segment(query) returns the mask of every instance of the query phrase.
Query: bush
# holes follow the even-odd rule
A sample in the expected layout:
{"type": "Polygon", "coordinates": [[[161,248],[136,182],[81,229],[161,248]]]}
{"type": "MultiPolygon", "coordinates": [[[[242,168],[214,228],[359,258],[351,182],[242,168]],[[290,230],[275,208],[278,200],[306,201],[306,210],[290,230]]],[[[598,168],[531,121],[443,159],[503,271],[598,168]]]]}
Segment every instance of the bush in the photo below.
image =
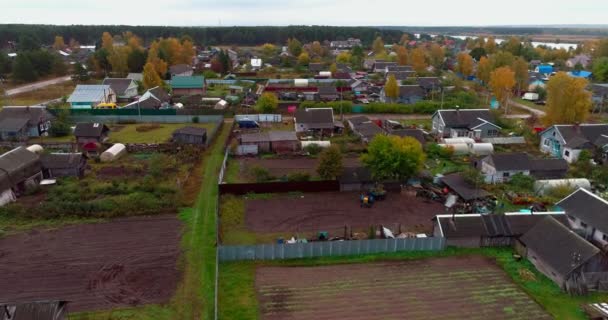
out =
{"type": "Polygon", "coordinates": [[[199,118],[198,116],[194,116],[193,118],[192,116],[192,123],[199,123],[199,118]]]}
{"type": "Polygon", "coordinates": [[[310,178],[310,174],[301,172],[296,172],[288,175],[287,180],[291,182],[300,182],[309,181],[311,177],[310,178]]]}
{"type": "Polygon", "coordinates": [[[267,169],[262,167],[256,166],[253,167],[249,169],[249,173],[255,180],[255,181],[259,183],[271,181],[272,177],[267,169]]]}
{"type": "Polygon", "coordinates": [[[452,148],[448,148],[442,147],[435,143],[431,143],[426,146],[426,151],[428,158],[435,159],[449,159],[451,158],[453,154],[453,150],[452,148]]]}
{"type": "Polygon", "coordinates": [[[322,146],[321,148],[318,144],[311,144],[306,147],[305,148],[304,150],[309,153],[309,154],[314,156],[315,155],[319,154],[322,150],[322,146]]]}
{"type": "Polygon", "coordinates": [[[49,134],[53,137],[60,137],[67,136],[71,134],[71,129],[70,125],[66,122],[57,120],[57,121],[52,122],[51,126],[49,130],[49,134]]]}
{"type": "Polygon", "coordinates": [[[535,179],[531,176],[518,173],[510,178],[508,184],[514,191],[521,192],[526,192],[530,193],[533,192],[534,185],[535,179]]]}

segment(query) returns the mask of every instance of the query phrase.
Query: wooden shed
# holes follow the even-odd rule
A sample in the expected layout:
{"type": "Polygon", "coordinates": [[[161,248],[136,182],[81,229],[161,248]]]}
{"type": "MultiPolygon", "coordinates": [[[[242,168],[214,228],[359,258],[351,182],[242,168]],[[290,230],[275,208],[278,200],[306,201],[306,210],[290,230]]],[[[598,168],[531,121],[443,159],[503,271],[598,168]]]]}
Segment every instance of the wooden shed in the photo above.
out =
{"type": "Polygon", "coordinates": [[[240,145],[258,145],[258,152],[290,153],[300,150],[301,146],[300,142],[297,137],[296,133],[292,131],[271,131],[269,132],[265,132],[248,134],[244,134],[239,137],[239,141],[240,145]]]}
{"type": "Polygon", "coordinates": [[[172,140],[177,143],[186,144],[192,144],[196,145],[205,146],[207,141],[207,130],[204,128],[188,126],[184,127],[178,129],[173,132],[172,136],[172,140]]]}

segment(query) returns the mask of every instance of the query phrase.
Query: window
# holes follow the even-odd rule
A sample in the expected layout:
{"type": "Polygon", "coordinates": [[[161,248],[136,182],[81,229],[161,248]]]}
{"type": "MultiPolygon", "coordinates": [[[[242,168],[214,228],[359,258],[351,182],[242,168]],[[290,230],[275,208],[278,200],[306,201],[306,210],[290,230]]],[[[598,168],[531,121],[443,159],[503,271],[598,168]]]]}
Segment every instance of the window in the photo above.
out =
{"type": "Polygon", "coordinates": [[[492,129],[493,130],[488,130],[487,134],[489,138],[490,137],[494,137],[498,136],[499,133],[498,130],[492,129]]]}
{"type": "Polygon", "coordinates": [[[604,234],[602,234],[602,240],[604,241],[608,241],[608,235],[604,234]]]}
{"type": "Polygon", "coordinates": [[[549,139],[545,139],[544,141],[544,145],[546,146],[550,146],[551,145],[551,141],[549,139]]]}
{"type": "Polygon", "coordinates": [[[552,135],[555,136],[556,136],[556,132],[554,131],[552,135]]]}
{"type": "Polygon", "coordinates": [[[566,150],[564,153],[565,156],[568,157],[570,156],[570,152],[566,150]]]}
{"type": "Polygon", "coordinates": [[[587,228],[588,226],[586,223],[582,222],[580,223],[582,228],[587,228]]]}
{"type": "Polygon", "coordinates": [[[508,172],[503,172],[503,177],[505,177],[505,178],[510,176],[510,173],[508,172]]]}

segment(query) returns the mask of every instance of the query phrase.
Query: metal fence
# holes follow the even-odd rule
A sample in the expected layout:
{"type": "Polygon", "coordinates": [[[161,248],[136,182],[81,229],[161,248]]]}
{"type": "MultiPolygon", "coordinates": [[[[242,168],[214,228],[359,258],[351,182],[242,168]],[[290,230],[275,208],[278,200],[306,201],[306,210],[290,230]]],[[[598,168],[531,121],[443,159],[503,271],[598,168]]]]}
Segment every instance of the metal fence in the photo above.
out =
{"type": "Polygon", "coordinates": [[[270,122],[277,123],[282,122],[282,118],[281,114],[248,114],[244,115],[235,115],[233,119],[237,122],[245,120],[249,120],[259,122],[270,122]]]}
{"type": "Polygon", "coordinates": [[[342,241],[330,241],[289,244],[271,244],[251,245],[229,246],[219,246],[219,260],[223,262],[227,261],[250,260],[276,260],[339,256],[359,255],[383,253],[390,253],[410,251],[439,251],[445,249],[446,243],[444,237],[430,237],[426,238],[386,239],[342,241]]]}
{"type": "Polygon", "coordinates": [[[91,121],[111,123],[124,122],[153,123],[192,123],[194,117],[197,117],[199,123],[216,123],[224,120],[222,115],[200,115],[196,116],[190,115],[144,115],[140,116],[136,115],[72,115],[70,118],[75,122],[84,122],[91,121]]]}

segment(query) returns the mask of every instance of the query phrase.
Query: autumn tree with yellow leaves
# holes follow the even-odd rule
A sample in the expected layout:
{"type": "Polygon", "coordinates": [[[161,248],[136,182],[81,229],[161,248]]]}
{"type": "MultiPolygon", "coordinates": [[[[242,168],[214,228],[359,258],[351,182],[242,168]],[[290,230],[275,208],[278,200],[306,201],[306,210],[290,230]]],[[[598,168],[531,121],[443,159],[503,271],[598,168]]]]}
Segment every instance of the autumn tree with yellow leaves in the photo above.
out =
{"type": "Polygon", "coordinates": [[[142,76],[143,78],[143,84],[144,88],[148,89],[153,88],[162,84],[162,81],[154,66],[151,62],[148,62],[144,67],[142,76]]]}
{"type": "Polygon", "coordinates": [[[390,74],[385,84],[384,90],[385,92],[385,96],[389,98],[393,101],[399,97],[399,86],[396,79],[394,75],[390,74]]]}
{"type": "Polygon", "coordinates": [[[457,59],[457,71],[465,78],[473,74],[473,67],[474,67],[472,58],[469,54],[462,52],[458,54],[457,59]]]}
{"type": "Polygon", "coordinates": [[[397,46],[395,51],[397,55],[397,63],[402,66],[408,64],[409,57],[408,56],[408,50],[403,46],[397,46]]]}
{"type": "Polygon", "coordinates": [[[491,62],[487,57],[483,56],[482,56],[479,61],[477,65],[477,71],[476,75],[478,79],[482,81],[484,84],[488,84],[490,80],[490,76],[492,71],[492,66],[491,62]]]}
{"type": "Polygon", "coordinates": [[[589,82],[582,78],[575,78],[570,76],[564,72],[558,72],[556,75],[551,77],[547,84],[547,112],[544,121],[546,125],[561,124],[567,124],[582,123],[586,121],[589,115],[589,111],[592,105],[590,92],[585,89],[589,82]]]}
{"type": "Polygon", "coordinates": [[[508,113],[509,100],[511,96],[512,91],[516,83],[515,77],[515,73],[508,67],[500,67],[492,72],[490,76],[490,80],[489,84],[493,94],[499,102],[501,107],[505,108],[505,113],[508,113]]]}
{"type": "Polygon", "coordinates": [[[419,75],[425,72],[427,67],[426,56],[425,51],[421,48],[416,48],[411,51],[410,62],[413,68],[419,75]]]}

